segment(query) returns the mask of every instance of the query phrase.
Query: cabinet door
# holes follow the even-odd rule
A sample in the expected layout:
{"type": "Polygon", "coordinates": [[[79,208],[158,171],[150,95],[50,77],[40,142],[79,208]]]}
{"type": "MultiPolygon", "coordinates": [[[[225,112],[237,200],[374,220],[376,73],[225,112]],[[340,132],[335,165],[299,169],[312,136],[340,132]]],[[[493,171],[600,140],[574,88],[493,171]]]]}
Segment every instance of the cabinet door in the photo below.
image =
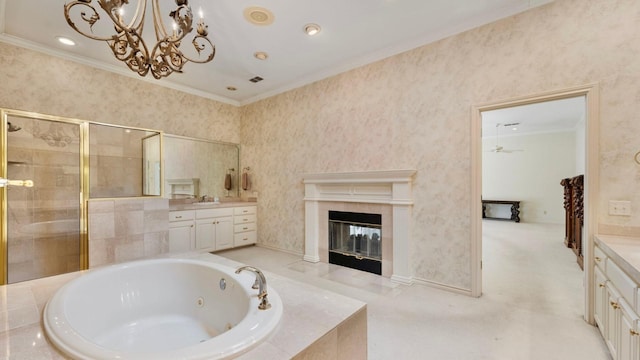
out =
{"type": "Polygon", "coordinates": [[[607,303],[605,306],[605,317],[607,324],[605,334],[605,342],[611,354],[613,359],[618,359],[617,355],[619,340],[619,317],[620,313],[619,309],[620,305],[618,303],[620,296],[610,281],[607,281],[605,286],[607,303]]]}
{"type": "Polygon", "coordinates": [[[196,249],[214,248],[215,244],[215,237],[216,229],[215,218],[196,220],[196,249]]]}
{"type": "Polygon", "coordinates": [[[234,229],[233,216],[225,217],[216,218],[215,246],[215,249],[218,250],[230,248],[234,246],[234,229]]]}
{"type": "Polygon", "coordinates": [[[594,288],[595,293],[594,314],[594,318],[597,325],[603,337],[606,337],[607,325],[605,314],[607,302],[607,295],[605,287],[606,285],[606,277],[598,267],[594,267],[594,288]]]}
{"type": "Polygon", "coordinates": [[[625,300],[621,299],[619,303],[619,307],[618,311],[620,312],[619,323],[619,332],[618,355],[618,360],[636,360],[638,355],[638,351],[637,347],[638,339],[636,324],[638,320],[638,316],[631,310],[631,306],[627,304],[625,300]]]}
{"type": "Polygon", "coordinates": [[[183,221],[179,222],[175,222],[170,224],[169,233],[169,252],[186,252],[192,250],[195,244],[195,229],[193,221],[183,221]]]}

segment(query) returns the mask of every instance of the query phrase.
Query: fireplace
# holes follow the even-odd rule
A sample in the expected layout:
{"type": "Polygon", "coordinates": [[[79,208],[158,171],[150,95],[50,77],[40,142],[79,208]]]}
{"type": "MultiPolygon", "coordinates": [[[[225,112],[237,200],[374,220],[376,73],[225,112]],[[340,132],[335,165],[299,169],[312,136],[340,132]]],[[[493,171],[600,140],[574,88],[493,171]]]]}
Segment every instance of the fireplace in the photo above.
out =
{"type": "MultiPolygon", "coordinates": [[[[410,253],[412,233],[412,210],[413,204],[412,183],[416,170],[389,170],[387,171],[376,171],[309,174],[304,174],[305,194],[305,249],[304,260],[311,262],[329,262],[328,211],[334,211],[376,214],[382,214],[382,223],[380,236],[381,276],[390,277],[392,281],[407,284],[413,283],[410,253]]],[[[360,242],[360,253],[350,257],[356,260],[362,256],[362,236],[360,242]]]]}
{"type": "Polygon", "coordinates": [[[360,213],[336,211],[328,211],[328,219],[329,263],[340,265],[376,274],[382,275],[382,236],[381,232],[382,228],[382,218],[381,214],[360,213]]]}

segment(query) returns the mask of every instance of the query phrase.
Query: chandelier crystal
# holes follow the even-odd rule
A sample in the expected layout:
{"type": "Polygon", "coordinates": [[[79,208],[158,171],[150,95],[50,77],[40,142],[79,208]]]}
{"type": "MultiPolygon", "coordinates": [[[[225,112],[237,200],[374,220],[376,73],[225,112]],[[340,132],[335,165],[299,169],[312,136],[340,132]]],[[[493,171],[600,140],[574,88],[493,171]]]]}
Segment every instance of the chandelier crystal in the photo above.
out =
{"type": "Polygon", "coordinates": [[[191,42],[194,48],[195,58],[189,57],[182,52],[180,48],[182,42],[193,29],[193,14],[187,0],[175,0],[177,8],[168,15],[173,20],[172,29],[169,33],[164,25],[160,10],[159,0],[151,0],[152,6],[156,43],[150,50],[142,37],[147,0],[138,0],[136,10],[130,22],[125,22],[125,10],[124,6],[129,4],[129,0],[96,0],[97,3],[111,21],[116,34],[105,36],[94,34],[94,26],[101,21],[101,16],[91,0],[76,0],[64,5],[64,15],[69,25],[79,33],[88,38],[106,42],[117,59],[125,63],[132,71],[136,72],[141,76],[145,76],[150,72],[154,78],[159,79],[170,75],[175,72],[182,72],[182,68],[187,62],[206,63],[212,60],[215,55],[215,47],[208,37],[208,26],[204,24],[202,13],[196,25],[196,31],[191,42]],[[71,19],[72,15],[80,18],[79,26],[71,19]]]}

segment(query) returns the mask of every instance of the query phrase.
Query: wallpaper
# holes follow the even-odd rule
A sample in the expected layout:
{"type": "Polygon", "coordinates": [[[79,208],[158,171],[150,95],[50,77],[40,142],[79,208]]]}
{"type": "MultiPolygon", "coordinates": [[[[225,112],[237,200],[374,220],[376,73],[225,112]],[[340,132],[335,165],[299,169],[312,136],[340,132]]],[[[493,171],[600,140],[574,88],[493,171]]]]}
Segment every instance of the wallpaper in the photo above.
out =
{"type": "Polygon", "coordinates": [[[144,81],[115,74],[0,42],[0,107],[74,118],[99,122],[160,130],[172,134],[239,143],[239,108],[152,84],[144,81]]]}
{"type": "Polygon", "coordinates": [[[640,148],[640,122],[636,118],[640,108],[640,63],[636,60],[640,49],[640,2],[633,0],[602,1],[596,0],[558,0],[553,3],[443,40],[244,107],[242,119],[242,162],[251,166],[254,173],[254,190],[259,191],[260,243],[294,252],[302,252],[304,244],[304,214],[302,174],[307,173],[416,168],[414,193],[412,262],[416,278],[468,289],[471,285],[470,176],[471,106],[597,82],[601,90],[600,130],[601,162],[599,220],[608,230],[623,227],[640,229],[640,191],[629,191],[640,186],[640,167],[633,162],[633,156],[640,148]],[[631,217],[610,217],[606,211],[608,199],[629,199],[636,210],[631,217]]]}

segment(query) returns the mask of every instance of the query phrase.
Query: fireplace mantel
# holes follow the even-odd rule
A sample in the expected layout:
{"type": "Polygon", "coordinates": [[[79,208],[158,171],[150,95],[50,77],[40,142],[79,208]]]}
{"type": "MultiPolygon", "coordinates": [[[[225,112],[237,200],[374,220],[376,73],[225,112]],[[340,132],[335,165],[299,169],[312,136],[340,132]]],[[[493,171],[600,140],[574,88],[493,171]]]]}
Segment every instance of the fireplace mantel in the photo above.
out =
{"type": "Polygon", "coordinates": [[[412,180],[417,170],[389,170],[387,171],[375,171],[307,174],[303,176],[305,187],[305,251],[304,260],[311,262],[320,262],[319,241],[327,241],[327,239],[319,239],[319,232],[320,226],[326,226],[319,223],[319,202],[328,202],[387,204],[392,206],[393,235],[393,268],[391,280],[410,285],[412,281],[410,261],[410,247],[412,232],[411,224],[413,200],[412,189],[412,180]]]}

